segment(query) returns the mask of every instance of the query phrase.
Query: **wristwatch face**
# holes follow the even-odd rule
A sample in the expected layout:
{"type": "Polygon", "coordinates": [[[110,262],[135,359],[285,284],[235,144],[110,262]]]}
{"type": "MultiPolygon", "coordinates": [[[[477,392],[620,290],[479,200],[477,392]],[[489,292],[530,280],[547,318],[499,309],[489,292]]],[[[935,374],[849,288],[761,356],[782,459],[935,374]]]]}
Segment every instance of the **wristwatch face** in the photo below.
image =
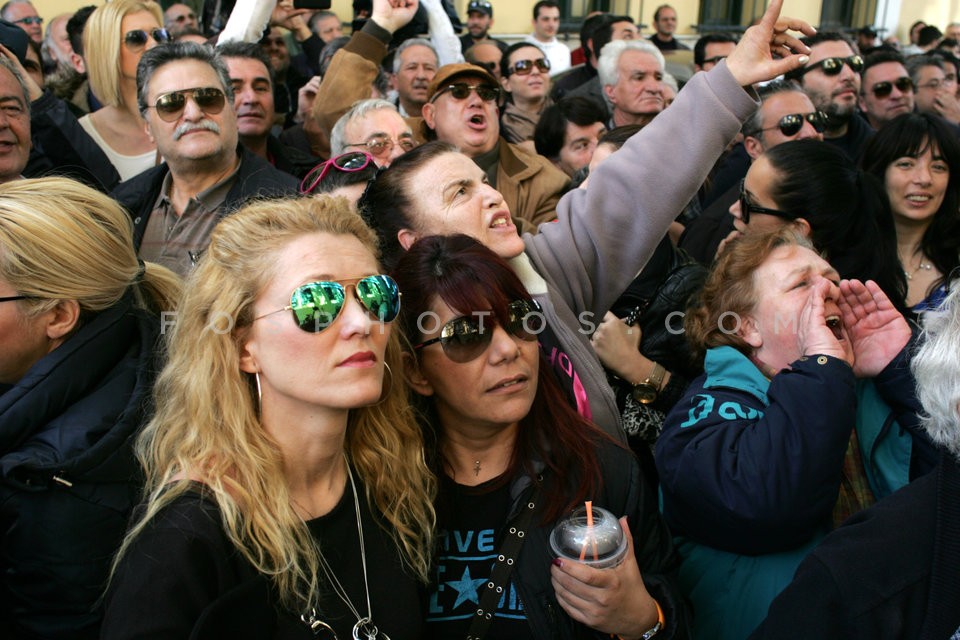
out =
{"type": "Polygon", "coordinates": [[[632,395],[635,401],[642,404],[650,404],[656,400],[658,393],[657,389],[647,381],[644,381],[634,386],[632,390],[632,395]]]}

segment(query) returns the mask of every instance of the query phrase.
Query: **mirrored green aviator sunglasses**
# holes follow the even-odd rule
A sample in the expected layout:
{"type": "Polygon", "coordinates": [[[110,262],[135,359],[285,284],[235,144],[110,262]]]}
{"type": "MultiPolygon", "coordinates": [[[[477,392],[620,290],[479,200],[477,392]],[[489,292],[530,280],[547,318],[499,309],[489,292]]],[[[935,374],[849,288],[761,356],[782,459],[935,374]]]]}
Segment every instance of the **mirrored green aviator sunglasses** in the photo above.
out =
{"type": "Polygon", "coordinates": [[[258,316],[255,320],[283,311],[292,310],[295,322],[301,330],[312,333],[319,333],[332,324],[340,314],[346,301],[346,288],[353,286],[357,300],[370,316],[382,322],[392,322],[399,313],[401,295],[397,284],[389,275],[372,275],[361,278],[338,281],[320,281],[307,283],[299,286],[292,293],[290,306],[258,316]]]}

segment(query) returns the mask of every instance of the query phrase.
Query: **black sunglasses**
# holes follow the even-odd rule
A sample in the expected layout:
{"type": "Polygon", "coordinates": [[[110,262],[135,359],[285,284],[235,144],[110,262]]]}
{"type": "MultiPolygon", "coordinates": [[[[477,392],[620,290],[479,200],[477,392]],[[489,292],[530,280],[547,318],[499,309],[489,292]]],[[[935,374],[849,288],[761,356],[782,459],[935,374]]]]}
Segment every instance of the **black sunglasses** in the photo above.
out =
{"type": "Polygon", "coordinates": [[[30,299],[36,299],[36,296],[22,295],[17,295],[15,296],[0,297],[0,302],[13,301],[23,300],[30,299]]]}
{"type": "Polygon", "coordinates": [[[863,69],[864,63],[863,58],[858,55],[854,55],[847,57],[830,57],[819,61],[801,70],[800,77],[815,69],[821,69],[826,76],[834,76],[839,74],[845,64],[850,67],[853,72],[858,73],[863,69]]]}
{"type": "Polygon", "coordinates": [[[356,151],[342,154],[328,160],[316,166],[305,176],[300,185],[300,193],[305,194],[311,193],[333,169],[343,172],[355,172],[363,170],[373,162],[371,155],[365,152],[356,151]]]}
{"type": "Polygon", "coordinates": [[[802,128],[804,121],[809,122],[818,133],[822,133],[825,129],[826,125],[826,114],[820,111],[815,111],[810,113],[802,114],[798,113],[785,115],[778,121],[777,125],[761,129],[761,131],[766,131],[775,129],[779,129],[783,135],[788,137],[798,134],[802,128]]]}
{"type": "Polygon", "coordinates": [[[547,73],[551,68],[549,61],[543,57],[539,59],[533,60],[526,59],[524,60],[517,60],[508,70],[508,77],[513,74],[520,75],[528,75],[532,73],[534,66],[542,73],[547,73]]]}
{"type": "Polygon", "coordinates": [[[320,281],[307,283],[299,286],[292,292],[290,305],[257,317],[253,320],[291,309],[295,323],[301,330],[312,333],[319,333],[331,325],[341,313],[346,301],[346,288],[354,287],[356,299],[370,316],[383,323],[392,322],[399,313],[401,296],[397,283],[388,275],[372,275],[361,278],[338,281],[320,281]]]}
{"type": "MultiPolygon", "coordinates": [[[[442,326],[440,336],[420,343],[413,348],[418,350],[439,342],[447,358],[456,363],[465,363],[480,357],[486,350],[492,341],[494,321],[489,318],[489,314],[476,314],[455,318],[442,326]]],[[[545,325],[545,318],[539,304],[533,300],[515,300],[507,305],[508,319],[504,328],[511,335],[526,341],[535,341],[545,325]]]]}
{"type": "Polygon", "coordinates": [[[168,31],[162,28],[155,28],[150,31],[140,30],[132,30],[126,33],[124,37],[125,44],[132,49],[140,48],[146,45],[148,38],[152,37],[158,44],[166,43],[170,41],[171,37],[168,31]]]}
{"type": "Polygon", "coordinates": [[[741,219],[744,224],[748,224],[752,213],[757,213],[766,214],[789,220],[793,220],[798,217],[783,211],[759,206],[750,202],[749,196],[745,189],[745,180],[741,180],[740,186],[739,203],[740,205],[741,219]]]}
{"type": "Polygon", "coordinates": [[[471,85],[464,83],[454,83],[439,90],[430,100],[431,103],[435,101],[443,94],[449,92],[452,97],[457,100],[464,100],[470,95],[471,91],[476,91],[477,95],[485,102],[495,101],[499,100],[500,92],[499,88],[486,84],[471,85]]]}
{"type": "Polygon", "coordinates": [[[213,87],[187,89],[169,92],[159,96],[153,106],[156,110],[159,118],[166,122],[174,122],[179,119],[186,105],[187,96],[191,97],[198,107],[206,114],[216,115],[222,111],[226,102],[225,94],[221,89],[213,87]]]}
{"type": "Polygon", "coordinates": [[[873,85],[871,90],[875,97],[879,99],[886,98],[891,94],[894,87],[902,93],[914,92],[914,84],[910,77],[903,76],[892,82],[889,81],[879,82],[873,85]]]}
{"type": "Polygon", "coordinates": [[[720,55],[718,56],[714,56],[710,58],[703,60],[703,64],[700,66],[705,66],[709,64],[717,64],[721,61],[726,59],[728,57],[725,55],[720,55]]]}

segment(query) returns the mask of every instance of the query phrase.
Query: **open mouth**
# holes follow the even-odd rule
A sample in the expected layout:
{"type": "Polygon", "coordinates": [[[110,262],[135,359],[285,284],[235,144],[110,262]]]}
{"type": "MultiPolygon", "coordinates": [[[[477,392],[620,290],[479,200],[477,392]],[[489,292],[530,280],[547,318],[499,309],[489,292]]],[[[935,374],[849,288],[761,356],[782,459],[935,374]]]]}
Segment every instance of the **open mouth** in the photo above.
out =
{"type": "Polygon", "coordinates": [[[494,216],[489,226],[491,228],[503,228],[511,226],[512,222],[507,214],[503,213],[499,213],[494,216]]]}

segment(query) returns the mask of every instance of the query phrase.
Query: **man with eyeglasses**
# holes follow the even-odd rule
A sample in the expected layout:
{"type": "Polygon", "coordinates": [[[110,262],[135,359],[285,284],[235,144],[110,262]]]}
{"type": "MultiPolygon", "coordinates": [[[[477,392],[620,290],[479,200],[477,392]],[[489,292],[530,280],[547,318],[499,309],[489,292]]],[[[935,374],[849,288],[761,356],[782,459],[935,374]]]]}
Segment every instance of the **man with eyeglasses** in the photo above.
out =
{"type": "Polygon", "coordinates": [[[234,109],[237,117],[239,140],[247,150],[268,161],[277,169],[301,179],[315,166],[319,163],[320,159],[296,148],[285,145],[270,132],[276,121],[273,94],[273,83],[270,65],[258,44],[234,41],[219,45],[218,52],[227,67],[234,95],[234,109]]]}
{"type": "Polygon", "coordinates": [[[169,6],[164,13],[165,27],[172,37],[174,38],[189,30],[194,30],[199,29],[199,25],[196,14],[189,6],[181,3],[174,3],[169,6]]]}
{"type": "Polygon", "coordinates": [[[861,74],[861,83],[859,107],[869,123],[874,129],[878,129],[897,116],[914,111],[914,85],[905,67],[903,57],[895,51],[881,49],[867,56],[861,74]]]}
{"type": "Polygon", "coordinates": [[[418,143],[409,124],[399,113],[395,105],[383,99],[371,99],[355,103],[351,109],[338,120],[331,131],[330,139],[331,157],[336,157],[348,151],[362,151],[370,154],[376,164],[381,167],[389,167],[393,160],[416,147],[418,143]]]}
{"type": "Polygon", "coordinates": [[[928,55],[911,56],[907,61],[906,68],[915,86],[916,94],[915,101],[917,111],[939,116],[954,126],[960,125],[960,103],[956,96],[955,91],[951,90],[946,82],[946,74],[943,62],[940,58],[928,55]]]}
{"type": "Polygon", "coordinates": [[[863,60],[855,50],[855,46],[845,35],[835,32],[823,32],[801,40],[811,49],[809,63],[784,75],[786,79],[798,81],[817,109],[827,115],[826,128],[823,133],[825,140],[841,148],[851,160],[858,161],[864,146],[874,132],[865,120],[859,116],[858,110],[861,82],[860,72],[863,67],[863,60]]]}
{"type": "Polygon", "coordinates": [[[498,117],[498,102],[500,91],[493,76],[482,69],[468,64],[452,64],[441,67],[430,86],[428,103],[423,108],[424,135],[428,139],[436,139],[453,144],[483,169],[491,185],[502,193],[514,217],[522,219],[537,225],[554,219],[556,205],[569,182],[567,176],[544,158],[502,138],[498,117]]]}
{"type": "Polygon", "coordinates": [[[647,40],[622,40],[609,42],[601,52],[599,62],[599,77],[607,103],[611,109],[611,118],[607,125],[609,129],[631,124],[645,125],[664,109],[663,80],[665,64],[663,54],[647,40]]]}
{"type": "Polygon", "coordinates": [[[657,31],[647,39],[654,44],[661,51],[689,50],[689,47],[683,44],[674,37],[678,22],[677,13],[675,9],[669,5],[664,4],[656,8],[653,17],[654,26],[657,31]]]}
{"type": "Polygon", "coordinates": [[[700,37],[694,47],[694,72],[708,71],[725,59],[736,48],[737,40],[734,36],[724,33],[711,33],[700,37]]]}
{"type": "MultiPolygon", "coordinates": [[[[549,96],[551,82],[549,76],[550,64],[543,51],[537,46],[521,41],[510,46],[501,63],[500,83],[507,95],[500,118],[501,136],[510,142],[520,144],[533,139],[534,130],[543,110],[552,103],[549,96]]],[[[528,148],[533,148],[531,143],[528,148]]]]}
{"type": "Polygon", "coordinates": [[[494,43],[486,41],[482,41],[463,51],[463,54],[466,62],[482,67],[492,74],[499,81],[501,77],[500,67],[503,54],[502,50],[494,43]]]}
{"type": "Polygon", "coordinates": [[[782,143],[804,139],[823,140],[824,117],[815,107],[808,95],[794,81],[774,81],[758,89],[761,106],[742,126],[743,142],[734,147],[712,179],[712,187],[701,215],[686,228],[678,245],[703,265],[710,265],[722,240],[735,230],[730,209],[738,201],[741,183],[751,164],[768,150],[782,143]]]}
{"type": "Polygon", "coordinates": [[[36,10],[29,0],[10,0],[0,8],[0,17],[16,25],[25,31],[33,42],[38,44],[42,44],[43,36],[43,18],[39,16],[36,10]]]}
{"type": "Polygon", "coordinates": [[[154,48],[144,53],[138,66],[138,104],[148,132],[165,162],[120,184],[111,195],[132,214],[136,247],[142,259],[158,262],[185,276],[191,270],[207,246],[210,233],[220,218],[242,205],[248,198],[296,194],[297,180],[239,145],[237,117],[233,104],[234,95],[228,71],[222,59],[206,46],[184,41],[154,48]]]}

